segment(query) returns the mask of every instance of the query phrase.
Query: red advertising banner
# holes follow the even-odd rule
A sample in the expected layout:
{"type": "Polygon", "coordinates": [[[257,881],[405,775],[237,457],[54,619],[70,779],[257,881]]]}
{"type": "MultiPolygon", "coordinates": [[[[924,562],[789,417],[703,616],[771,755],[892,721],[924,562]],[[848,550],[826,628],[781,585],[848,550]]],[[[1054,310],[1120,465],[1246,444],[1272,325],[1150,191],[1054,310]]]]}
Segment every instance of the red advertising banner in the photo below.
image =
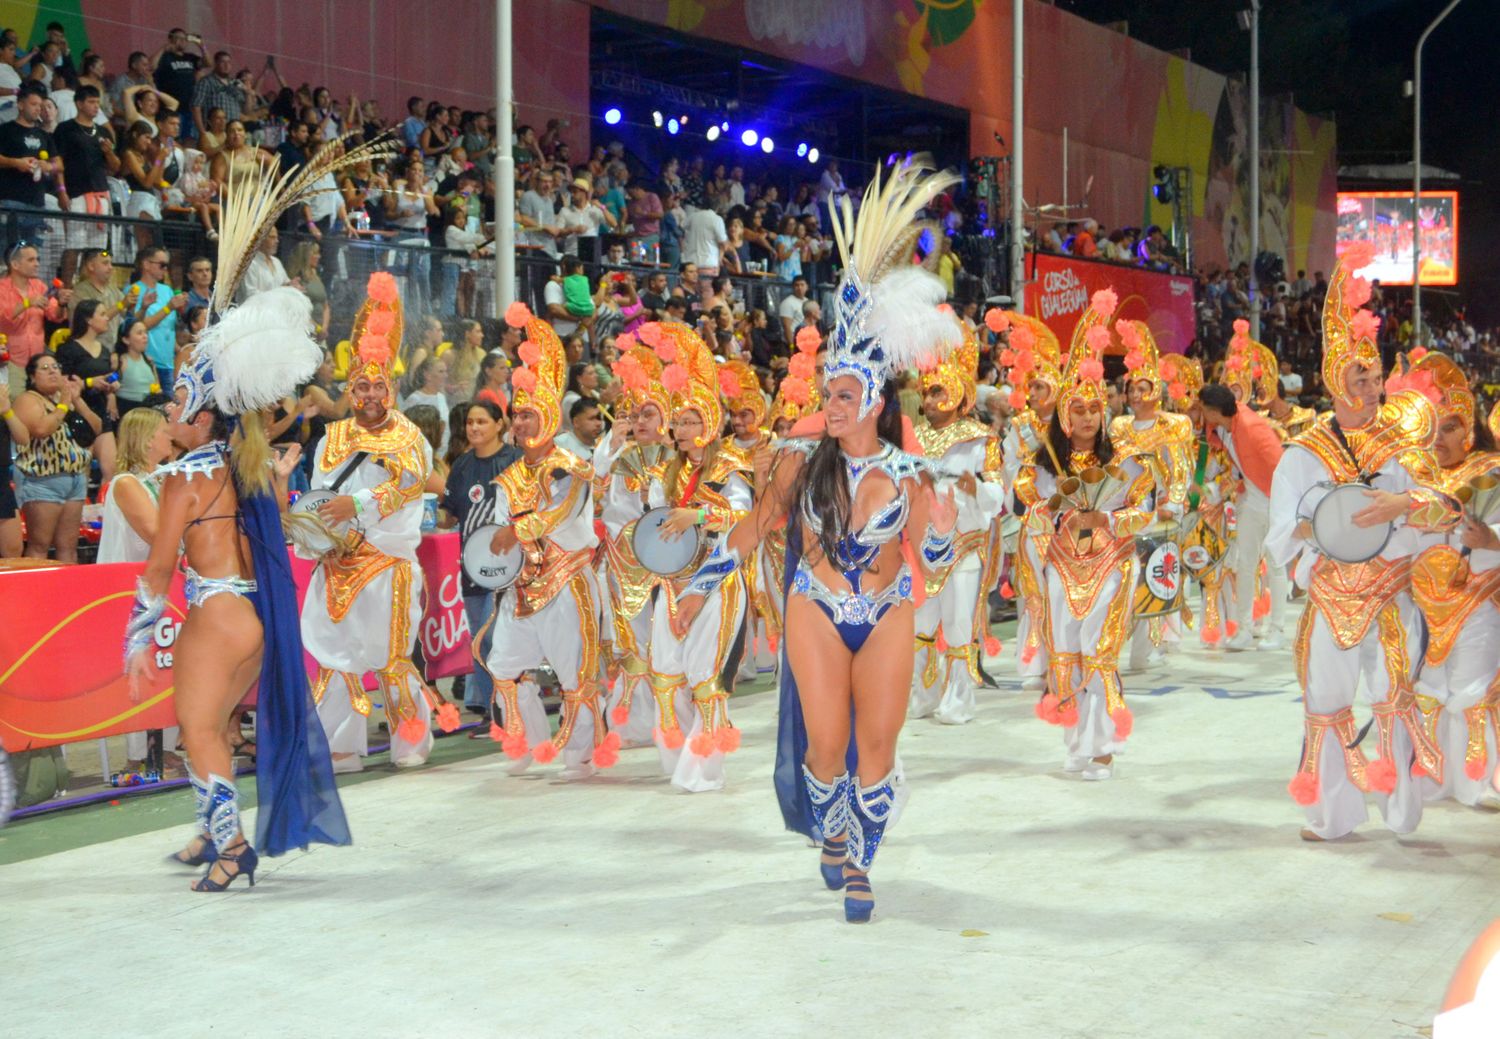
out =
{"type": "MultiPolygon", "coordinates": [[[[0,574],[6,607],[0,613],[0,746],[14,752],[175,725],[172,647],[186,613],[180,574],[174,578],[167,611],[155,632],[158,674],[137,703],[131,700],[122,668],[123,635],[142,564],[99,564],[27,570],[0,574]]],[[[458,575],[460,550],[457,532],[424,537],[417,553],[424,575],[424,607],[419,630],[430,680],[471,671],[470,639],[458,575]]],[[[292,567],[300,604],[314,565],[293,556],[292,567]]],[[[310,657],[306,659],[310,674],[317,669],[310,657]]]]}
{"type": "Polygon", "coordinates": [[[1162,353],[1183,353],[1196,335],[1193,281],[1188,277],[1149,271],[1143,268],[1044,253],[1028,254],[1025,312],[1042,320],[1056,334],[1066,351],[1075,325],[1088,306],[1093,292],[1111,287],[1119,298],[1118,318],[1146,321],[1162,353]]]}

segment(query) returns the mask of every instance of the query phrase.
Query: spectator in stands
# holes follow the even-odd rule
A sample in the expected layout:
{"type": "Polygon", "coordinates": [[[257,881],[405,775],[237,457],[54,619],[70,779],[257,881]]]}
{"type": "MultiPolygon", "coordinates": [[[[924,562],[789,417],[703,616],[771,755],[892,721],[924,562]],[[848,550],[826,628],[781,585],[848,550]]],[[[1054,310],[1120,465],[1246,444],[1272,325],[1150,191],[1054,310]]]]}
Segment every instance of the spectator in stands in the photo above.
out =
{"type": "Polygon", "coordinates": [[[440,215],[421,160],[414,158],[407,161],[403,173],[384,195],[387,222],[397,230],[395,241],[404,247],[398,261],[404,269],[397,272],[404,278],[403,301],[419,312],[427,310],[430,278],[430,242],[427,232],[428,218],[440,215]]]}
{"type": "Polygon", "coordinates": [[[198,79],[192,94],[191,107],[193,125],[202,126],[206,124],[205,114],[210,109],[216,107],[224,109],[227,121],[240,120],[246,100],[240,83],[234,76],[231,56],[228,51],[220,50],[214,54],[212,70],[198,79]]]}
{"type": "Polygon", "coordinates": [[[158,132],[158,123],[164,111],[176,111],[176,101],[169,96],[161,93],[152,85],[130,87],[123,93],[123,104],[124,124],[127,128],[138,122],[144,122],[150,129],[151,136],[156,136],[158,132]]]}
{"type": "Polygon", "coordinates": [[[442,276],[439,307],[447,315],[468,311],[468,300],[461,309],[459,303],[461,276],[465,271],[473,271],[478,258],[492,255],[491,250],[482,247],[490,238],[482,229],[469,230],[470,219],[464,206],[454,206],[449,209],[448,223],[444,230],[444,242],[445,252],[441,262],[442,276]]]}
{"type": "Polygon", "coordinates": [[[195,89],[206,63],[201,37],[189,34],[179,27],[169,30],[166,46],[160,50],[152,61],[155,89],[175,100],[177,109],[187,114],[185,129],[187,136],[192,136],[194,128],[200,128],[206,124],[192,109],[195,89]],[[196,47],[197,53],[190,52],[189,46],[196,47]]]}
{"type": "MultiPolygon", "coordinates": [[[[123,177],[130,190],[125,213],[131,219],[160,221],[162,217],[161,198],[158,185],[162,182],[164,166],[170,153],[160,147],[144,121],[137,121],[127,129],[122,153],[120,159],[123,177]]],[[[139,249],[154,243],[154,234],[150,227],[140,224],[133,227],[139,249]]]]}
{"type": "Polygon", "coordinates": [[[563,231],[557,221],[557,215],[553,200],[552,173],[539,169],[532,175],[529,186],[518,201],[516,214],[518,225],[522,230],[521,243],[538,247],[555,259],[559,255],[558,242],[563,231]]]}
{"type": "Polygon", "coordinates": [[[801,323],[795,331],[791,342],[796,343],[795,332],[799,332],[805,327],[810,327],[817,331],[821,337],[825,334],[822,324],[821,306],[816,300],[808,299],[803,302],[803,314],[801,323]]]}
{"type": "Polygon", "coordinates": [[[186,306],[186,293],[175,293],[167,282],[169,256],[166,249],[153,246],[142,250],[137,254],[138,274],[126,295],[127,319],[134,317],[144,322],[149,336],[147,355],[157,372],[157,384],[170,387],[174,380],[178,318],[186,306]]]}
{"type": "Polygon", "coordinates": [[[15,400],[14,410],[29,431],[29,443],[17,446],[15,465],[16,495],[26,521],[26,557],[46,559],[50,551],[58,563],[68,564],[77,562],[78,531],[87,491],[87,473],[91,459],[86,442],[102,428],[99,418],[82,399],[82,380],[65,378],[57,359],[44,351],[33,355],[26,364],[26,391],[15,400]]]}
{"type": "Polygon", "coordinates": [[[949,235],[943,234],[940,239],[938,256],[936,264],[936,274],[944,285],[947,298],[951,301],[955,296],[956,275],[963,269],[962,261],[954,251],[952,239],[949,235]]]}
{"type": "Polygon", "coordinates": [[[113,396],[118,386],[108,380],[118,367],[115,355],[102,341],[102,337],[109,329],[114,315],[104,310],[97,301],[89,300],[76,305],[71,320],[68,338],[56,348],[56,356],[65,377],[77,378],[85,384],[80,393],[90,409],[100,420],[101,427],[89,447],[100,466],[102,482],[108,483],[115,471],[115,428],[119,415],[113,396]]]}
{"type": "Polygon", "coordinates": [[[259,166],[267,166],[272,160],[268,153],[250,144],[244,123],[238,120],[232,120],[226,125],[224,146],[212,161],[210,168],[210,176],[218,186],[222,197],[231,175],[237,178],[245,176],[259,166]]]}
{"type": "Polygon", "coordinates": [[[65,318],[72,291],[64,289],[50,295],[46,283],[38,277],[39,255],[37,246],[23,240],[12,245],[6,253],[7,272],[0,282],[0,335],[4,336],[9,355],[8,378],[13,400],[25,390],[26,365],[33,356],[46,352],[44,322],[61,323],[65,318]]]}
{"type": "Polygon", "coordinates": [[[1082,221],[1072,243],[1071,252],[1076,257],[1093,259],[1098,258],[1099,252],[1096,238],[1099,226],[1096,220],[1089,218],[1082,221]]]}
{"type": "Polygon", "coordinates": [[[458,143],[456,129],[448,125],[448,109],[436,100],[428,104],[425,117],[425,126],[418,138],[418,146],[421,150],[423,160],[430,170],[435,170],[439,159],[446,154],[458,143]]]}
{"type": "Polygon", "coordinates": [[[22,84],[22,77],[16,66],[17,59],[15,42],[7,38],[0,40],[0,124],[16,119],[16,97],[22,84]]]}
{"type": "Polygon", "coordinates": [[[781,342],[787,344],[795,343],[795,330],[801,325],[803,318],[803,306],[808,299],[809,283],[806,277],[799,275],[792,279],[791,294],[781,300],[777,312],[782,331],[781,342]]]}
{"type": "Polygon", "coordinates": [[[601,225],[614,229],[616,221],[602,203],[592,197],[593,187],[587,179],[580,177],[573,180],[569,186],[569,202],[558,213],[557,220],[564,233],[562,252],[571,255],[579,255],[579,238],[598,238],[601,225]]]}
{"type": "Polygon", "coordinates": [[[728,237],[722,248],[721,255],[723,269],[729,273],[739,275],[747,273],[750,269],[750,253],[749,246],[744,237],[744,223],[740,217],[736,216],[728,220],[727,231],[728,237]]]}
{"type": "Polygon", "coordinates": [[[686,214],[682,207],[680,193],[664,189],[662,197],[664,211],[660,227],[660,264],[672,270],[677,269],[682,259],[682,248],[685,234],[686,214]]]}
{"type": "MultiPolygon", "coordinates": [[[[106,215],[111,213],[108,178],[120,169],[120,161],[114,150],[113,135],[106,126],[102,128],[95,123],[100,101],[98,90],[91,86],[81,86],[76,92],[77,117],[59,126],[54,138],[62,165],[68,211],[79,214],[106,215]]],[[[70,220],[65,223],[67,247],[71,249],[100,248],[107,243],[108,225],[81,220],[70,220]]]]}
{"type": "Polygon", "coordinates": [[[662,200],[657,194],[648,190],[642,182],[633,182],[626,188],[629,199],[627,206],[628,219],[633,228],[632,240],[639,244],[647,262],[655,262],[660,238],[661,222],[664,212],[662,200]]]}
{"type": "MultiPolygon", "coordinates": [[[[247,265],[236,294],[236,302],[242,302],[256,294],[293,283],[277,253],[279,242],[279,232],[273,227],[259,242],[247,265]]],[[[301,289],[300,283],[293,286],[301,289]]]]}
{"type": "Polygon", "coordinates": [[[682,177],[682,189],[684,205],[692,209],[707,209],[706,185],[704,174],[704,161],[701,155],[692,157],[682,177]]]}
{"type": "Polygon", "coordinates": [[[564,284],[567,279],[583,277],[583,264],[574,256],[563,256],[558,272],[550,278],[544,290],[544,315],[560,338],[566,338],[576,332],[579,327],[579,317],[569,307],[564,284]]]}
{"type": "MultiPolygon", "coordinates": [[[[285,271],[290,283],[299,288],[309,299],[315,324],[315,338],[322,340],[326,335],[330,322],[330,308],[328,294],[319,272],[322,254],[320,241],[303,240],[296,245],[285,267],[285,271]]],[[[190,267],[190,281],[192,276],[190,267]]]]}
{"type": "Polygon", "coordinates": [[[721,263],[722,249],[729,239],[723,219],[711,209],[694,207],[689,203],[686,209],[686,219],[682,249],[683,264],[694,264],[699,276],[713,277],[718,274],[721,263]]]}
{"type": "Polygon", "coordinates": [[[1059,254],[1063,254],[1067,252],[1062,235],[1066,225],[1061,222],[1057,222],[1046,232],[1041,243],[1041,247],[1043,251],[1059,254]]]}
{"type": "Polygon", "coordinates": [[[475,401],[483,401],[492,403],[508,414],[509,407],[510,385],[510,369],[505,352],[498,349],[486,354],[480,364],[480,370],[470,396],[475,401]]]}
{"type": "Polygon", "coordinates": [[[308,144],[311,134],[310,127],[305,122],[297,121],[288,126],[285,138],[275,152],[281,163],[280,169],[283,173],[305,165],[308,160],[308,144]]]}
{"type": "Polygon", "coordinates": [[[418,96],[410,96],[407,102],[406,108],[408,115],[400,124],[398,138],[406,149],[419,148],[421,135],[426,126],[426,121],[423,114],[425,108],[423,99],[418,96]]]}
{"type": "Polygon", "coordinates": [[[69,320],[73,320],[79,306],[86,301],[96,301],[109,318],[109,324],[99,337],[107,349],[114,350],[123,311],[123,293],[113,282],[113,265],[108,251],[91,247],[82,252],[73,288],[69,320]]]}
{"type": "Polygon", "coordinates": [[[840,205],[842,199],[848,195],[848,190],[839,169],[839,162],[835,159],[829,159],[819,181],[817,192],[817,203],[819,211],[819,225],[822,230],[831,229],[830,214],[831,206],[840,205]]]}
{"type": "Polygon", "coordinates": [[[775,276],[780,280],[786,281],[802,277],[803,235],[802,228],[795,217],[789,215],[784,217],[775,240],[775,251],[776,261],[775,276]]]}
{"type": "MultiPolygon", "coordinates": [[[[17,118],[0,126],[0,209],[41,210],[49,189],[62,171],[53,137],[40,123],[46,88],[29,81],[22,85],[17,95],[17,118]],[[43,152],[52,157],[46,159],[40,158],[43,152]]],[[[5,240],[13,244],[23,239],[37,243],[46,232],[45,219],[38,214],[14,214],[7,221],[5,240]]]]}
{"type": "Polygon", "coordinates": [[[599,403],[590,397],[577,397],[565,410],[569,417],[568,430],[555,438],[557,446],[587,460],[592,459],[593,452],[603,431],[603,421],[599,403]]]}
{"type": "Polygon", "coordinates": [[[1301,375],[1293,370],[1293,365],[1290,359],[1282,359],[1279,365],[1279,380],[1283,396],[1288,399],[1294,400],[1300,396],[1303,390],[1303,380],[1301,375]]]}

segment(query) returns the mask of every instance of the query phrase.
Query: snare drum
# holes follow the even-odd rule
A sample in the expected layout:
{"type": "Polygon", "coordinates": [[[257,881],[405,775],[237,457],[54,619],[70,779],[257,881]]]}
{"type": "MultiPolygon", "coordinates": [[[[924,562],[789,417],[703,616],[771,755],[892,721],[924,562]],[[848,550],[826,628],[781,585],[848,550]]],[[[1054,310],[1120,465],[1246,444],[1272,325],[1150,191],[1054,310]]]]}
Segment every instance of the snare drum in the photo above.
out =
{"type": "Polygon", "coordinates": [[[1347,483],[1319,482],[1306,491],[1297,507],[1297,519],[1309,521],[1312,529],[1311,541],[1321,554],[1338,562],[1353,564],[1367,561],[1379,555],[1387,545],[1395,525],[1391,521],[1366,527],[1357,526],[1352,518],[1371,504],[1368,493],[1372,488],[1362,483],[1347,483]]]}
{"type": "Polygon", "coordinates": [[[521,573],[525,560],[524,550],[518,543],[505,553],[496,554],[491,551],[490,546],[495,533],[500,529],[500,525],[487,525],[475,529],[465,541],[462,551],[462,565],[471,582],[481,588],[493,591],[508,588],[521,573]]]}
{"type": "Polygon", "coordinates": [[[1203,517],[1202,512],[1195,512],[1186,519],[1184,525],[1187,531],[1182,543],[1182,561],[1184,569],[1195,578],[1200,579],[1212,573],[1224,560],[1228,553],[1229,543],[1217,523],[1203,517]]]}
{"type": "Polygon", "coordinates": [[[1184,580],[1182,554],[1176,535],[1168,533],[1138,535],[1135,540],[1136,551],[1139,562],[1139,575],[1134,597],[1134,615],[1138,618],[1150,618],[1174,613],[1182,608],[1184,597],[1184,580]]]}
{"type": "Polygon", "coordinates": [[[321,518],[320,508],[340,495],[325,488],[302,493],[289,508],[289,513],[307,516],[309,522],[303,524],[299,527],[298,540],[306,547],[318,554],[326,554],[337,551],[344,546],[346,537],[352,526],[352,520],[332,527],[321,518]]]}
{"type": "Polygon", "coordinates": [[[691,527],[678,538],[669,540],[662,530],[662,526],[674,510],[665,506],[648,510],[636,522],[632,538],[632,547],[640,564],[648,570],[660,576],[677,577],[686,575],[701,562],[707,551],[707,539],[702,528],[697,526],[691,527]]]}

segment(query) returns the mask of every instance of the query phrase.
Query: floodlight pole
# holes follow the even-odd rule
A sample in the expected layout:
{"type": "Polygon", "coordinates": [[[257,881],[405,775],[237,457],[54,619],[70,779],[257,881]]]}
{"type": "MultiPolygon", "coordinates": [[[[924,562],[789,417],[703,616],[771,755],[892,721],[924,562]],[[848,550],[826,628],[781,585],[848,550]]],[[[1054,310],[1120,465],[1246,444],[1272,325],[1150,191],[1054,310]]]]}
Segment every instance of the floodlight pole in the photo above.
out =
{"type": "Polygon", "coordinates": [[[1012,0],[1013,63],[1011,149],[1010,175],[1011,183],[1010,286],[1014,309],[1024,314],[1025,270],[1023,174],[1024,126],[1023,87],[1024,83],[1024,0],[1012,0]]]}
{"type": "Polygon", "coordinates": [[[501,321],[515,293],[515,171],[511,143],[513,132],[512,41],[512,0],[495,0],[496,21],[497,121],[494,140],[497,151],[495,165],[496,178],[493,235],[495,251],[495,317],[501,321]]]}
{"type": "Polygon", "coordinates": [[[1422,49],[1429,36],[1462,0],[1452,0],[1431,23],[1420,36],[1415,49],[1413,90],[1414,100],[1413,178],[1413,345],[1420,345],[1422,332],[1420,265],[1421,239],[1420,205],[1422,153],[1421,125],[1422,111],[1422,49]]]}
{"type": "Polygon", "coordinates": [[[1251,58],[1249,86],[1250,120],[1250,276],[1248,282],[1249,304],[1249,318],[1252,339],[1259,340],[1261,332],[1261,304],[1256,267],[1256,263],[1260,250],[1260,225],[1261,209],[1260,186],[1260,105],[1259,32],[1260,0],[1251,0],[1250,13],[1251,58]]]}

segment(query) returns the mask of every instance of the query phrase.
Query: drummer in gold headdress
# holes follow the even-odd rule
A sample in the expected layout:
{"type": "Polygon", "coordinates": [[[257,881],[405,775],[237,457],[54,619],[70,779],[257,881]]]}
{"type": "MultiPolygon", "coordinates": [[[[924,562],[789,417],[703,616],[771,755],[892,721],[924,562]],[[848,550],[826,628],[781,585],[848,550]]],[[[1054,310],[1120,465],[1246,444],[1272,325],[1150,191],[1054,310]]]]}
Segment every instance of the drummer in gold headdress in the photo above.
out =
{"type": "Polygon", "coordinates": [[[602,519],[606,532],[603,579],[610,604],[614,654],[609,701],[610,723],[626,746],[649,744],[654,723],[650,681],[651,596],[659,579],[636,560],[632,546],[634,523],[646,510],[652,471],[667,455],[669,394],[661,382],[662,363],[653,351],[626,334],[617,343],[621,356],[612,369],[625,389],[616,407],[616,422],[610,439],[594,453],[596,488],[602,486],[602,519]]]}
{"type": "Polygon", "coordinates": [[[1330,840],[1349,834],[1367,818],[1365,794],[1373,794],[1389,829],[1411,833],[1421,820],[1422,800],[1412,765],[1441,780],[1443,759],[1423,725],[1413,689],[1414,652],[1421,644],[1421,620],[1410,594],[1414,540],[1405,526],[1447,526],[1457,521],[1457,508],[1440,494],[1419,486],[1412,472],[1427,474],[1437,467],[1432,448],[1438,424],[1432,401],[1412,388],[1399,389],[1381,403],[1382,365],[1375,339],[1380,320],[1364,308],[1372,286],[1356,273],[1373,260],[1374,248],[1357,242],[1343,255],[1331,278],[1324,310],[1323,382],[1334,399],[1334,410],[1288,444],[1273,477],[1266,549],[1274,565],[1295,564],[1295,578],[1310,593],[1294,641],[1294,657],[1304,696],[1303,753],[1288,793],[1306,810],[1305,840],[1330,840]],[[1368,760],[1359,743],[1352,702],[1361,685],[1372,706],[1378,734],[1375,760],[1368,760]],[[1341,508],[1345,498],[1357,502],[1356,510],[1341,508]],[[1328,518],[1314,525],[1325,504],[1328,518]]]}
{"type": "Polygon", "coordinates": [[[1489,780],[1496,763],[1496,731],[1500,718],[1500,612],[1495,603],[1500,590],[1500,462],[1489,428],[1477,419],[1475,398],[1462,369],[1444,354],[1412,350],[1412,369],[1406,380],[1437,394],[1438,429],[1434,455],[1441,471],[1426,481],[1466,502],[1464,521],[1452,532],[1418,532],[1419,550],[1412,567],[1412,594],[1427,623],[1426,653],[1416,681],[1418,704],[1446,764],[1441,777],[1426,776],[1422,784],[1425,800],[1449,796],[1469,806],[1500,803],[1489,780]]]}
{"type": "Polygon", "coordinates": [[[527,330],[519,355],[524,364],[512,377],[513,436],[524,455],[494,479],[488,495],[471,510],[465,522],[466,541],[482,528],[495,527],[490,546],[496,554],[522,552],[525,561],[515,582],[504,590],[497,605],[494,640],[486,662],[493,679],[501,723],[492,728],[492,736],[514,762],[513,772],[563,756],[563,778],[583,778],[617,762],[621,736],[606,732],[600,701],[601,594],[592,562],[598,541],[594,525],[592,463],[556,445],[567,365],[563,346],[548,322],[535,318],[523,304],[515,303],[507,310],[506,323],[527,330]],[[552,736],[536,685],[520,682],[525,672],[549,665],[562,687],[562,710],[557,733],[552,736]]]}
{"type": "Polygon", "coordinates": [[[926,457],[939,460],[948,476],[939,481],[939,490],[954,490],[958,511],[954,545],[956,561],[926,581],[926,597],[915,613],[916,659],[909,710],[911,718],[933,717],[945,724],[965,724],[975,716],[981,648],[991,656],[999,652],[999,644],[988,632],[988,593],[996,585],[1003,558],[999,542],[999,519],[1004,510],[1004,472],[999,438],[989,426],[971,417],[977,394],[979,344],[972,331],[965,329],[963,344],[920,376],[925,421],[914,429],[926,457]]]}
{"type": "Polygon", "coordinates": [[[661,528],[669,537],[698,539],[700,551],[683,571],[660,582],[654,613],[651,648],[652,682],[658,713],[655,735],[664,768],[676,786],[693,793],[720,788],[725,782],[724,757],[738,748],[741,733],[729,720],[729,687],[738,665],[746,600],[743,580],[732,574],[710,594],[681,638],[672,631],[678,603],[693,573],[716,541],[748,513],[754,501],[752,460],[720,435],[724,425],[716,361],[702,340],[685,324],[670,322],[642,326],[640,334],[666,365],[661,380],[671,394],[671,428],[676,450],[654,469],[648,500],[653,509],[669,509],[661,528]]]}
{"type": "MultiPolygon", "coordinates": [[[[719,365],[718,372],[721,401],[731,428],[731,443],[751,459],[755,475],[755,489],[758,495],[766,483],[775,452],[771,445],[773,436],[769,428],[770,407],[755,369],[743,360],[733,359],[719,365]]],[[[752,681],[760,671],[774,669],[780,630],[779,609],[769,602],[765,572],[758,553],[743,567],[749,606],[745,627],[745,641],[738,678],[752,681]]]]}
{"type": "MultiPolygon", "coordinates": [[[[1061,350],[1056,335],[1042,322],[1027,315],[994,308],[985,315],[986,326],[1006,341],[998,358],[1013,389],[1010,402],[1015,413],[1002,445],[1005,486],[1014,488],[1021,466],[1034,464],[1036,455],[1045,449],[1061,383],[1061,350]]],[[[1025,690],[1045,689],[1050,653],[1045,638],[1047,603],[1044,570],[1050,532],[1022,523],[1018,532],[1013,559],[1014,589],[1017,597],[1018,625],[1016,635],[1018,670],[1025,690]]],[[[1024,509],[1024,502],[1014,503],[1017,514],[1024,509]]]]}
{"type": "Polygon", "coordinates": [[[1163,409],[1168,395],[1157,344],[1146,322],[1119,320],[1113,327],[1125,350],[1126,390],[1131,413],[1113,419],[1109,434],[1118,452],[1149,459],[1155,481],[1154,501],[1157,517],[1151,528],[1158,536],[1147,545],[1142,568],[1155,568],[1141,584],[1136,596],[1136,619],[1130,644],[1129,671],[1144,669],[1153,646],[1160,648],[1169,616],[1180,609],[1184,576],[1181,568],[1179,534],[1185,510],[1192,467],[1190,453],[1194,438],[1191,421],[1185,416],[1163,409]]]}
{"type": "Polygon", "coordinates": [[[1108,324],[1118,304],[1114,292],[1097,291],[1073,335],[1056,410],[1041,449],[1018,473],[1015,496],[1026,506],[1026,523],[1034,533],[1048,534],[1045,577],[1048,608],[1046,638],[1051,653],[1050,686],[1035,708],[1040,719],[1065,728],[1066,769],[1095,781],[1111,778],[1114,754],[1131,733],[1134,718],[1125,703],[1118,671],[1118,658],[1128,627],[1137,571],[1135,535],[1155,519],[1151,501],[1155,481],[1147,460],[1118,454],[1106,433],[1106,396],[1101,358],[1111,339],[1108,324]]]}

